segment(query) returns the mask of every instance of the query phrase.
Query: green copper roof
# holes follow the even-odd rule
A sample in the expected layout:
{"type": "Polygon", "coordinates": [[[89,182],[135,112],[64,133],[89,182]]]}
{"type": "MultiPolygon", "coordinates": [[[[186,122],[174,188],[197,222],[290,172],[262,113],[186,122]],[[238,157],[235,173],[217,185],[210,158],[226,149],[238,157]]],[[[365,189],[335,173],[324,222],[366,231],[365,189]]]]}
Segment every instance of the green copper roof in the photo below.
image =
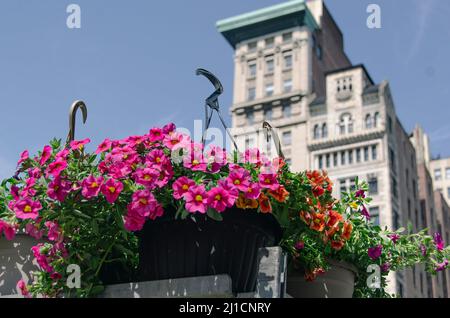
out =
{"type": "Polygon", "coordinates": [[[218,29],[233,47],[239,42],[270,33],[279,31],[293,27],[306,25],[312,30],[317,29],[318,26],[306,5],[304,0],[291,0],[283,3],[258,10],[233,17],[218,21],[216,25],[218,29]]]}

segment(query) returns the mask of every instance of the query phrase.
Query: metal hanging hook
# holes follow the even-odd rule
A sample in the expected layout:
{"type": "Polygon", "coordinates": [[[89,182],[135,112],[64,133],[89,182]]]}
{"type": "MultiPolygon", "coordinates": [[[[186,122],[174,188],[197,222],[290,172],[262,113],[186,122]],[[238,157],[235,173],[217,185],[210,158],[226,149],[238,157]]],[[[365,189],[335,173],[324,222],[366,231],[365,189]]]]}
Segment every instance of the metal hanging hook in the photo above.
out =
{"type": "Polygon", "coordinates": [[[202,75],[206,77],[214,86],[216,90],[206,99],[205,104],[205,127],[204,132],[202,138],[202,144],[205,145],[206,139],[206,134],[211,122],[213,111],[216,111],[223,126],[231,139],[236,150],[238,151],[237,143],[234,138],[231,134],[226,124],[221,115],[220,110],[218,97],[223,93],[223,86],[218,78],[214,74],[204,69],[200,68],[196,70],[196,75],[202,75]]]}
{"type": "Polygon", "coordinates": [[[264,120],[263,125],[264,133],[266,137],[267,142],[269,142],[270,141],[269,136],[273,136],[272,137],[274,141],[278,156],[284,160],[286,158],[285,157],[282,151],[281,141],[280,140],[278,134],[273,131],[273,127],[272,126],[269,122],[265,121],[264,120]]]}
{"type": "Polygon", "coordinates": [[[82,101],[79,100],[74,102],[70,108],[69,113],[69,134],[67,140],[67,144],[74,140],[75,138],[75,133],[76,115],[78,110],[81,109],[83,118],[83,123],[86,123],[88,113],[86,104],[82,101]]]}

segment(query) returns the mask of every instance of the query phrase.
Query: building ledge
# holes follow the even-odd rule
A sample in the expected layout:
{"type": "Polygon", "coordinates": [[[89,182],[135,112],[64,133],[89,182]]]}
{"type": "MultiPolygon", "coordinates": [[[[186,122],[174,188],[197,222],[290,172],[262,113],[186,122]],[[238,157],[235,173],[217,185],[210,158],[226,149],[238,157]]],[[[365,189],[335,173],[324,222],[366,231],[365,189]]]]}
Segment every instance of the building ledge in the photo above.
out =
{"type": "Polygon", "coordinates": [[[330,139],[320,142],[316,142],[308,144],[308,151],[314,151],[331,148],[332,147],[336,147],[361,142],[368,141],[382,138],[385,134],[385,130],[381,131],[373,132],[364,134],[352,135],[336,139],[330,139]]]}

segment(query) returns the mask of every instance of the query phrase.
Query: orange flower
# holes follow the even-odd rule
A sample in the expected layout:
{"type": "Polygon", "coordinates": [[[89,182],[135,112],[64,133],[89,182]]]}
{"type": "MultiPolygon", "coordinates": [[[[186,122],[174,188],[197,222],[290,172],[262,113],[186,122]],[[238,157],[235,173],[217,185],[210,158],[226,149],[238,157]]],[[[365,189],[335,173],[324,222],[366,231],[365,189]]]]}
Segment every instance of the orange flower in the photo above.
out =
{"type": "Polygon", "coordinates": [[[310,223],[312,219],[312,218],[309,212],[302,211],[301,210],[300,215],[301,220],[307,224],[311,224],[310,223]]]}
{"type": "Polygon", "coordinates": [[[319,232],[321,232],[324,230],[325,226],[325,215],[321,213],[314,213],[313,216],[312,221],[310,225],[310,228],[319,232]]]}
{"type": "Polygon", "coordinates": [[[258,203],[256,200],[250,199],[245,198],[244,194],[242,193],[241,193],[238,198],[236,202],[236,206],[241,209],[255,209],[258,207],[258,203]]]}
{"type": "Polygon", "coordinates": [[[332,227],[325,231],[325,233],[327,240],[324,242],[326,242],[333,237],[334,234],[338,231],[338,227],[332,227]]]}
{"type": "Polygon", "coordinates": [[[342,241],[332,241],[331,244],[331,246],[334,250],[339,251],[344,247],[345,243],[342,241]]]}
{"type": "Polygon", "coordinates": [[[335,227],[343,218],[341,214],[335,211],[331,210],[330,212],[329,210],[329,218],[327,224],[328,227],[335,227]]]}
{"type": "Polygon", "coordinates": [[[325,273],[325,270],[321,268],[317,268],[311,271],[305,271],[305,280],[310,282],[314,281],[317,277],[317,276],[325,273]]]}
{"type": "Polygon", "coordinates": [[[287,197],[288,197],[289,193],[284,187],[285,186],[281,186],[275,191],[271,190],[269,191],[269,195],[271,196],[277,201],[281,203],[285,202],[287,197]]]}
{"type": "Polygon", "coordinates": [[[347,222],[345,222],[343,228],[342,238],[346,240],[349,240],[351,236],[353,228],[352,224],[347,222]]]}
{"type": "Polygon", "coordinates": [[[268,197],[263,193],[261,193],[258,199],[260,207],[262,213],[271,213],[272,211],[272,209],[270,201],[268,197]]]}

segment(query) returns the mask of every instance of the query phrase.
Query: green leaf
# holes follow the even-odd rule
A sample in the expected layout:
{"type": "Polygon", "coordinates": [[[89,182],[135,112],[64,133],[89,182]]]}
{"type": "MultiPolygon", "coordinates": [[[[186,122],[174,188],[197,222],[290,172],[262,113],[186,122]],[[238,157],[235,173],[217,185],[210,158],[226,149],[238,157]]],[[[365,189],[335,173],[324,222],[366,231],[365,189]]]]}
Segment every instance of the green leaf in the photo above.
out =
{"type": "Polygon", "coordinates": [[[222,215],[214,209],[210,208],[207,211],[207,215],[212,219],[216,221],[222,221],[223,219],[222,215]]]}

